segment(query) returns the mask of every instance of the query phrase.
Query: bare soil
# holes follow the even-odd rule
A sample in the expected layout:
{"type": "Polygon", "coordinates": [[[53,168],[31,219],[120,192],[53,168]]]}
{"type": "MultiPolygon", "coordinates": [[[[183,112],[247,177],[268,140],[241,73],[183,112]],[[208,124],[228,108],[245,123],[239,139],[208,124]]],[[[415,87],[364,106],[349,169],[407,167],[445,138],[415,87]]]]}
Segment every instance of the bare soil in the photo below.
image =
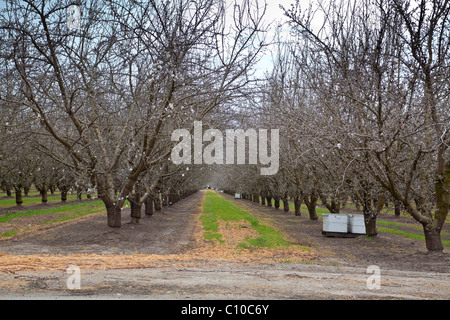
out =
{"type": "MultiPolygon", "coordinates": [[[[307,212],[302,212],[300,217],[296,216],[291,212],[287,213],[280,209],[264,206],[246,200],[236,199],[229,195],[224,195],[263,221],[270,224],[288,236],[292,242],[310,246],[320,255],[322,263],[354,267],[377,265],[381,268],[385,268],[409,271],[434,272],[450,273],[450,253],[448,249],[438,254],[429,254],[426,249],[424,241],[408,238],[404,236],[380,231],[376,237],[368,237],[361,235],[354,238],[327,237],[322,235],[322,217],[315,221],[310,220],[307,212]]],[[[378,220],[395,222],[417,227],[421,225],[410,217],[403,216],[397,217],[391,214],[384,213],[379,215],[378,220]]],[[[407,227],[394,226],[397,230],[423,235],[423,231],[407,227]]],[[[450,233],[450,223],[446,222],[441,233],[450,233]]],[[[442,240],[450,241],[450,236],[443,235],[442,240]]],[[[342,212],[356,213],[356,210],[346,210],[342,212]]]]}
{"type": "MultiPolygon", "coordinates": [[[[105,212],[84,216],[71,221],[48,225],[43,220],[45,216],[24,218],[20,223],[30,226],[30,230],[0,241],[0,298],[44,298],[71,299],[75,298],[144,299],[363,299],[450,299],[450,257],[447,249],[441,254],[428,254],[422,241],[382,232],[377,237],[329,238],[321,234],[322,220],[311,221],[305,212],[299,218],[289,213],[225,195],[229,199],[258,217],[263,224],[271,225],[285,234],[291,243],[309,246],[311,251],[295,246],[283,249],[238,249],[234,246],[247,236],[254,236],[252,229],[243,222],[218,225],[226,245],[204,240],[199,218],[204,191],[201,191],[148,217],[144,216],[139,224],[129,224],[129,209],[123,209],[122,228],[112,229],[106,226],[105,212]],[[369,290],[365,284],[369,276],[365,269],[370,265],[378,265],[381,270],[381,290],[369,290]],[[78,265],[81,270],[81,289],[69,290],[66,285],[67,275],[66,270],[69,265],[78,265]]],[[[390,215],[384,215],[382,220],[397,219],[390,215]]],[[[415,223],[405,216],[401,222],[415,223]]],[[[449,233],[448,222],[442,232],[449,233]]]]}

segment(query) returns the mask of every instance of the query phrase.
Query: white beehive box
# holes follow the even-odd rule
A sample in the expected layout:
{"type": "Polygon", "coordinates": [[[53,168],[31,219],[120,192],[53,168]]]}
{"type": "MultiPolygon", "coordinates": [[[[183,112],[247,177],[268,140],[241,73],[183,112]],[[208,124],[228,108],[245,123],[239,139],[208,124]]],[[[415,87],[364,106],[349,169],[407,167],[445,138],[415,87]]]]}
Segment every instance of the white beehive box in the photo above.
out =
{"type": "Polygon", "coordinates": [[[366,230],[365,226],[364,217],[362,214],[351,214],[349,215],[348,216],[348,232],[356,234],[366,234],[366,230]]]}
{"type": "Polygon", "coordinates": [[[326,214],[323,214],[323,231],[326,232],[330,232],[347,233],[348,231],[348,218],[346,214],[337,214],[330,213],[326,214]]]}
{"type": "Polygon", "coordinates": [[[242,196],[238,193],[235,193],[235,199],[240,199],[241,197],[242,196]]]}

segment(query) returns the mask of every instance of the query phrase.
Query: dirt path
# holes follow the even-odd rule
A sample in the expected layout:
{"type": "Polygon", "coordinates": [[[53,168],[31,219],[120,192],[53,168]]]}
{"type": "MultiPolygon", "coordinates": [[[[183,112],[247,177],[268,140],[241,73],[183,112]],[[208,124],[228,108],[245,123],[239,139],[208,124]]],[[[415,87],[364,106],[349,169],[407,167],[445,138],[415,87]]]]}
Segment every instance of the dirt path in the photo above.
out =
{"type": "Polygon", "coordinates": [[[68,290],[66,286],[68,275],[63,271],[24,271],[13,275],[0,272],[0,298],[5,299],[27,298],[60,299],[88,298],[93,299],[224,299],[231,300],[274,299],[449,299],[450,286],[448,276],[436,273],[410,272],[381,269],[380,290],[369,290],[366,285],[369,275],[365,268],[343,267],[300,264],[256,264],[210,263],[203,266],[191,267],[169,267],[138,269],[98,270],[81,270],[81,288],[77,290],[68,290]],[[6,292],[4,283],[12,287],[6,292]]]}
{"type": "MultiPolygon", "coordinates": [[[[50,201],[45,204],[39,202],[35,203],[27,203],[20,205],[22,206],[12,205],[0,206],[0,215],[30,210],[47,208],[51,208],[55,207],[62,206],[73,203],[80,203],[82,202],[87,203],[93,200],[88,199],[79,200],[75,199],[69,199],[64,202],[59,200],[61,199],[57,196],[49,196],[49,200],[53,200],[55,201],[50,201]]],[[[39,196],[27,196],[27,198],[36,198],[39,196]]]]}
{"type": "MultiPolygon", "coordinates": [[[[130,208],[124,208],[122,215],[122,228],[109,228],[106,224],[106,212],[101,212],[49,227],[44,227],[33,233],[27,233],[23,236],[0,242],[0,252],[5,254],[28,255],[39,253],[46,254],[172,254],[181,252],[188,249],[195,224],[195,220],[191,215],[200,214],[199,205],[203,196],[202,192],[196,194],[160,211],[155,211],[154,215],[150,216],[143,215],[139,224],[130,224],[130,208]]],[[[35,217],[26,217],[22,223],[27,224],[27,219],[33,220],[35,217]]],[[[44,215],[38,218],[46,218],[44,215]]]]}
{"type": "Polygon", "coordinates": [[[264,223],[269,224],[284,232],[292,242],[308,245],[314,249],[314,255],[305,254],[304,261],[299,263],[286,259],[284,263],[272,263],[269,256],[262,263],[249,254],[229,255],[203,240],[198,219],[204,192],[199,192],[149,217],[144,217],[140,225],[126,224],[130,213],[124,212],[122,229],[111,229],[106,226],[104,213],[91,215],[43,229],[33,234],[0,241],[0,299],[28,298],[59,299],[87,298],[92,299],[381,299],[450,299],[449,259],[447,253],[431,257],[425,254],[419,244],[410,245],[399,237],[391,239],[383,236],[375,240],[369,240],[364,237],[349,239],[326,238],[321,235],[321,221],[312,222],[305,217],[299,217],[249,202],[226,197],[242,207],[250,211],[264,223]],[[81,289],[72,290],[67,288],[68,275],[65,270],[71,263],[80,266],[81,289]],[[368,290],[367,281],[371,274],[366,272],[369,265],[378,265],[381,269],[379,290],[368,290]]]}
{"type": "MultiPolygon", "coordinates": [[[[289,237],[292,242],[303,244],[311,247],[319,253],[322,264],[329,264],[342,266],[361,267],[372,265],[377,265],[382,268],[410,271],[439,272],[450,275],[450,253],[447,248],[442,254],[428,254],[423,241],[409,238],[381,231],[376,237],[370,238],[361,235],[355,238],[338,238],[326,237],[322,235],[322,217],[315,221],[310,220],[308,214],[303,213],[300,217],[295,216],[292,212],[286,213],[281,209],[272,208],[241,199],[235,199],[231,195],[223,194],[226,198],[250,212],[261,220],[272,225],[289,237]]],[[[415,223],[412,219],[404,217],[398,219],[386,214],[378,219],[415,223]]],[[[443,232],[450,232],[450,224],[446,223],[443,232]]]]}

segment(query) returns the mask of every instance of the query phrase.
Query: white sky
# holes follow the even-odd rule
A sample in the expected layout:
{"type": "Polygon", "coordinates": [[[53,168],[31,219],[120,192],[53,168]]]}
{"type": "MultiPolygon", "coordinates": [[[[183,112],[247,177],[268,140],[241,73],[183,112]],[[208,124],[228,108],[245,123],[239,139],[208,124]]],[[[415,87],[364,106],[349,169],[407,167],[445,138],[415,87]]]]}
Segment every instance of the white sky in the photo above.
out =
{"type": "MultiPolygon", "coordinates": [[[[266,23],[271,23],[271,27],[268,33],[266,38],[266,42],[272,42],[275,36],[275,29],[280,22],[286,21],[283,11],[280,7],[281,4],[286,10],[290,8],[291,4],[295,4],[296,0],[267,0],[267,7],[265,17],[266,23]]],[[[260,61],[256,67],[258,71],[254,74],[258,77],[262,77],[265,71],[269,71],[271,69],[272,61],[272,54],[276,51],[272,50],[267,50],[265,55],[263,55],[260,61]]],[[[301,0],[303,5],[304,1],[306,5],[310,0],[301,0]]],[[[264,0],[257,0],[261,2],[261,6],[264,0]]]]}

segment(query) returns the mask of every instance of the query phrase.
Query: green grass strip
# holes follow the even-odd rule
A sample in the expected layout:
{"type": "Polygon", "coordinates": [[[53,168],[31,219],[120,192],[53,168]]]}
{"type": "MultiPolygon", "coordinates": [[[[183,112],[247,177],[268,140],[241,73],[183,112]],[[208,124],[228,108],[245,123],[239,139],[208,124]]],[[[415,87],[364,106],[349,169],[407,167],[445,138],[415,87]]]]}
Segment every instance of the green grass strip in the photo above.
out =
{"type": "MultiPolygon", "coordinates": [[[[212,191],[207,191],[205,200],[203,204],[203,213],[200,218],[205,232],[205,239],[217,239],[221,242],[223,242],[222,235],[218,233],[218,221],[239,221],[244,220],[249,222],[254,230],[258,232],[260,236],[252,239],[246,239],[246,241],[238,244],[238,247],[247,248],[254,247],[275,248],[286,247],[294,244],[285,240],[284,235],[280,232],[271,227],[261,224],[259,220],[247,211],[244,210],[237,206],[231,201],[212,191]]],[[[306,251],[311,248],[303,247],[306,251]]]]}
{"type": "MultiPolygon", "coordinates": [[[[22,200],[24,205],[25,204],[38,204],[42,202],[42,201],[41,197],[31,197],[23,196],[22,200]]],[[[0,205],[1,207],[6,206],[12,206],[16,205],[16,199],[14,198],[8,198],[6,199],[0,199],[0,205]]],[[[58,196],[48,195],[48,201],[46,202],[54,202],[61,201],[61,200],[60,196],[58,196]]],[[[68,195],[67,198],[69,200],[75,199],[78,197],[75,195],[68,195]]]]}
{"type": "MultiPolygon", "coordinates": [[[[380,231],[388,232],[394,234],[400,235],[405,237],[418,240],[425,241],[425,237],[424,235],[420,235],[404,232],[394,228],[377,227],[379,228],[376,228],[380,231]]],[[[442,240],[443,245],[448,247],[449,245],[450,247],[450,241],[446,241],[442,240]]]]}
{"type": "Polygon", "coordinates": [[[29,210],[21,212],[16,212],[3,215],[0,216],[0,223],[4,223],[16,218],[30,216],[52,213],[64,212],[79,208],[94,206],[102,206],[102,210],[104,207],[104,203],[100,200],[92,201],[79,203],[75,203],[49,208],[37,209],[29,210]]]}
{"type": "MultiPolygon", "coordinates": [[[[411,228],[412,229],[420,231],[423,231],[423,228],[420,226],[416,226],[403,223],[394,222],[381,220],[377,220],[377,225],[394,226],[411,228]]],[[[447,233],[441,232],[441,236],[450,236],[450,233],[447,233]]]]}
{"type": "Polygon", "coordinates": [[[11,230],[0,234],[0,238],[5,237],[10,237],[15,235],[19,232],[16,230],[11,230]]]}
{"type": "Polygon", "coordinates": [[[60,218],[49,221],[45,224],[49,224],[49,225],[60,222],[67,221],[83,216],[95,213],[101,212],[105,210],[104,206],[103,205],[99,207],[88,208],[84,208],[84,207],[73,210],[73,214],[69,215],[60,215],[60,218]]]}
{"type": "MultiPolygon", "coordinates": [[[[392,228],[377,227],[378,230],[404,236],[410,238],[425,241],[425,235],[419,235],[411,233],[404,232],[395,228],[390,229],[392,228]]],[[[387,221],[383,220],[377,220],[377,225],[405,227],[420,231],[423,231],[423,228],[419,226],[416,226],[403,223],[387,221]]],[[[326,208],[316,207],[316,212],[318,216],[321,216],[325,213],[330,213],[326,208]]],[[[302,203],[301,208],[302,215],[304,213],[308,214],[307,207],[302,203]]],[[[441,240],[444,246],[450,246],[450,241],[441,240]]],[[[296,210],[294,205],[290,200],[289,205],[290,210],[296,210]]],[[[450,234],[441,232],[441,236],[450,236],[450,234]]],[[[272,198],[273,207],[275,202],[272,198]]],[[[282,206],[280,206],[280,210],[282,210],[282,206]]]]}

